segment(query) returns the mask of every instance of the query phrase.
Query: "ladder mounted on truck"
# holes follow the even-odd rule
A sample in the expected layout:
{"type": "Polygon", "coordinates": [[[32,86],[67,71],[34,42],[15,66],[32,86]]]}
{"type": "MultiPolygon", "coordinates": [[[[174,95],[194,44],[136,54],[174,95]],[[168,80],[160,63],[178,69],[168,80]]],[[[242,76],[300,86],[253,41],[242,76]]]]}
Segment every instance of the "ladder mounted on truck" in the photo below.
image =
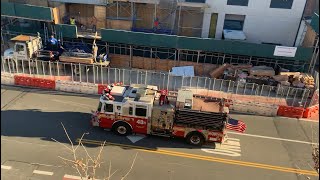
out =
{"type": "Polygon", "coordinates": [[[221,130],[223,130],[224,127],[229,117],[228,117],[227,113],[217,112],[206,112],[194,110],[186,109],[176,109],[175,112],[175,123],[178,124],[192,126],[199,126],[206,127],[206,129],[221,130]]]}

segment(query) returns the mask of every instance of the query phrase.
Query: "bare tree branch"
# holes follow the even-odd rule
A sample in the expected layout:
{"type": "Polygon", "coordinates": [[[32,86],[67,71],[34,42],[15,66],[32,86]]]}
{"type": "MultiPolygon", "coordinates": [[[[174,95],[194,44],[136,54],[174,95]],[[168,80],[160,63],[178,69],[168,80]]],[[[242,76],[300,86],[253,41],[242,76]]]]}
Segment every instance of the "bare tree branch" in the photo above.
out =
{"type": "MultiPolygon", "coordinates": [[[[73,159],[69,159],[64,157],[58,156],[65,164],[70,166],[75,169],[80,177],[85,180],[91,179],[93,180],[95,179],[97,170],[101,167],[102,162],[101,161],[101,155],[106,143],[106,141],[104,141],[101,145],[97,156],[91,156],[90,154],[84,145],[83,146],[82,140],[87,133],[83,133],[76,147],[75,146],[71,140],[71,139],[63,123],[61,123],[61,124],[68,139],[71,145],[71,148],[64,144],[52,138],[51,139],[64,147],[72,153],[73,157],[73,159]],[[85,156],[81,158],[78,158],[77,153],[78,148],[81,146],[85,153],[85,156]]],[[[136,153],[130,168],[128,172],[120,179],[123,180],[129,175],[133,168],[137,157],[138,153],[136,153]]],[[[103,179],[110,180],[111,178],[118,170],[115,170],[112,174],[111,162],[110,160],[109,171],[109,176],[103,179]]]]}
{"type": "Polygon", "coordinates": [[[133,167],[138,154],[138,152],[137,152],[133,161],[129,170],[126,175],[121,178],[121,180],[124,180],[128,175],[131,171],[133,167]]]}

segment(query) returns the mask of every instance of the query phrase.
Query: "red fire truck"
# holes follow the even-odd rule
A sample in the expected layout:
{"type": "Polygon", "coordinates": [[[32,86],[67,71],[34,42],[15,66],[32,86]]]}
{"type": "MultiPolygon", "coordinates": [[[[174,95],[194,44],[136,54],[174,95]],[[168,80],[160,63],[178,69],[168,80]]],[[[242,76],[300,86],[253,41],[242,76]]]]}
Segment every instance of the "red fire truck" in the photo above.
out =
{"type": "Polygon", "coordinates": [[[129,86],[114,86],[109,94],[101,96],[97,110],[92,114],[91,125],[107,129],[111,129],[117,134],[125,136],[133,133],[146,134],[169,137],[176,137],[185,138],[187,142],[193,145],[200,146],[206,142],[215,142],[222,143],[226,137],[226,126],[229,116],[227,107],[223,107],[223,103],[215,102],[206,102],[202,99],[194,97],[191,90],[179,90],[177,96],[168,98],[167,90],[158,91],[156,86],[133,85],[129,86]],[[111,93],[112,98],[109,98],[111,93]]]}

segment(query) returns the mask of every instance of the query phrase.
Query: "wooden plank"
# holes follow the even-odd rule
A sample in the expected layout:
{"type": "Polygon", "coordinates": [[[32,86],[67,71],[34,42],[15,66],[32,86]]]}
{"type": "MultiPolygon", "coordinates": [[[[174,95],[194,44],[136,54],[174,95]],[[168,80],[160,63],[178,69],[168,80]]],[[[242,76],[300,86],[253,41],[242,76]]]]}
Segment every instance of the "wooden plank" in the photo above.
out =
{"type": "Polygon", "coordinates": [[[56,6],[55,8],[52,8],[52,12],[55,25],[56,24],[60,24],[61,23],[60,20],[59,10],[56,6]]]}
{"type": "Polygon", "coordinates": [[[84,58],[74,57],[64,56],[60,56],[59,59],[62,62],[76,63],[87,64],[93,64],[93,59],[91,58],[84,58]]]}

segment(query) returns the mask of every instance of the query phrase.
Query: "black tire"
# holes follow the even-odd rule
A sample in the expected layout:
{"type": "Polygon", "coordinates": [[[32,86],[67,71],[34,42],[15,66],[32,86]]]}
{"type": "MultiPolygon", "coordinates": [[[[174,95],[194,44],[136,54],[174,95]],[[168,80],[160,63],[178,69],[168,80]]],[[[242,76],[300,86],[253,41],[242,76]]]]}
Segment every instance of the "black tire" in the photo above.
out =
{"type": "Polygon", "coordinates": [[[191,132],[193,133],[189,133],[186,138],[186,141],[190,144],[194,146],[201,146],[203,145],[205,140],[202,134],[198,132],[191,132]]]}
{"type": "Polygon", "coordinates": [[[112,128],[114,132],[118,135],[122,136],[126,136],[132,133],[132,129],[131,128],[127,123],[119,122],[120,123],[116,123],[113,127],[114,128],[112,128]]]}

